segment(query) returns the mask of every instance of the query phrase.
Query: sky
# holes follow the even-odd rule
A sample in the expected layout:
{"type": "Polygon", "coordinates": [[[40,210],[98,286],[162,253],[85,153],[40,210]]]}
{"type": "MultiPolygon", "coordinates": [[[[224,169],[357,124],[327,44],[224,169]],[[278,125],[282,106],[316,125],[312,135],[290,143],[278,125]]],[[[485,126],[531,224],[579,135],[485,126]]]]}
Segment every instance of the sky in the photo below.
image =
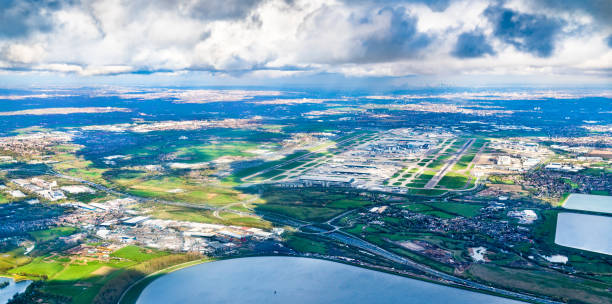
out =
{"type": "Polygon", "coordinates": [[[1,0],[0,5],[0,81],[6,86],[79,84],[198,85],[272,85],[276,84],[349,85],[427,86],[446,85],[591,85],[608,87],[612,86],[612,0],[557,1],[553,0],[414,0],[400,1],[364,0],[30,0],[1,0]]]}

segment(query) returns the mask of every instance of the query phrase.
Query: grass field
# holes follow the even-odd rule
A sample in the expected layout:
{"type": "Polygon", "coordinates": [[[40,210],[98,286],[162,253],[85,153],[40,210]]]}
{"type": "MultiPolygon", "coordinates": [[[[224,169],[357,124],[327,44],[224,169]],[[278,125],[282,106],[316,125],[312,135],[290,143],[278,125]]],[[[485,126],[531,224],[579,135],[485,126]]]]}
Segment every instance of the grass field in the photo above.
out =
{"type": "Polygon", "coordinates": [[[127,191],[135,195],[144,197],[157,198],[164,200],[185,202],[197,204],[204,204],[214,206],[222,206],[248,199],[249,196],[231,188],[220,185],[205,185],[180,176],[166,176],[162,177],[155,177],[144,179],[140,178],[128,179],[115,179],[114,182],[126,188],[127,191]],[[178,193],[173,191],[180,188],[178,193]]]}
{"type": "Polygon", "coordinates": [[[255,211],[272,212],[302,220],[315,221],[323,221],[343,212],[349,209],[359,208],[375,203],[362,196],[351,194],[331,192],[323,189],[306,189],[299,191],[295,191],[291,189],[278,189],[270,188],[261,195],[263,202],[255,207],[255,211]]]}
{"type": "Polygon", "coordinates": [[[28,263],[5,271],[5,273],[31,279],[44,279],[43,292],[70,297],[73,304],[81,304],[92,303],[102,286],[128,268],[155,259],[167,256],[169,253],[150,249],[146,249],[135,246],[127,246],[112,253],[110,260],[87,260],[80,257],[76,258],[69,256],[42,256],[31,259],[22,257],[23,250],[19,250],[11,254],[6,252],[3,256],[5,260],[10,257],[15,265],[19,263],[28,263]]]}
{"type": "Polygon", "coordinates": [[[66,236],[70,235],[76,232],[76,228],[72,227],[57,227],[48,229],[45,230],[33,231],[29,233],[35,240],[37,242],[45,242],[59,237],[66,236]]]}
{"type": "Polygon", "coordinates": [[[28,263],[32,260],[30,257],[24,256],[25,249],[22,247],[18,247],[11,250],[5,251],[0,253],[0,272],[3,272],[9,269],[14,268],[28,263]]]}
{"type": "Polygon", "coordinates": [[[553,271],[545,271],[509,268],[482,264],[474,264],[469,268],[468,272],[470,276],[513,290],[526,291],[532,293],[539,294],[554,295],[563,300],[576,303],[610,303],[609,285],[594,281],[581,278],[580,279],[569,277],[553,271]]]}
{"type": "Polygon", "coordinates": [[[456,216],[471,217],[476,216],[479,212],[482,207],[483,206],[472,204],[449,202],[437,202],[435,203],[419,203],[403,205],[402,207],[411,211],[444,218],[452,218],[456,216]]]}
{"type": "Polygon", "coordinates": [[[292,234],[287,237],[287,242],[288,246],[295,250],[299,252],[305,253],[309,252],[311,253],[326,254],[328,251],[328,247],[326,243],[321,241],[316,240],[310,237],[306,237],[300,236],[296,234],[292,234]]]}
{"type": "Polygon", "coordinates": [[[439,181],[438,186],[449,189],[460,189],[464,188],[468,180],[467,176],[463,174],[455,172],[447,172],[443,178],[439,181]]]}
{"type": "Polygon", "coordinates": [[[12,274],[16,274],[28,277],[50,278],[59,272],[65,268],[62,263],[51,261],[45,261],[42,257],[38,257],[33,260],[27,264],[10,270],[8,273],[12,274]]]}
{"type": "Polygon", "coordinates": [[[201,223],[210,223],[228,225],[247,226],[261,228],[271,228],[271,223],[268,222],[256,216],[251,217],[247,216],[242,216],[231,213],[224,212],[220,213],[220,217],[215,217],[212,211],[185,207],[162,205],[157,205],[153,207],[151,215],[157,218],[174,220],[200,222],[201,223]]]}
{"type": "Polygon", "coordinates": [[[481,205],[477,205],[464,203],[446,202],[438,202],[430,204],[435,208],[445,212],[459,215],[465,217],[473,217],[477,215],[482,207],[481,205]]]}
{"type": "Polygon", "coordinates": [[[206,162],[211,161],[223,156],[253,156],[255,155],[246,151],[250,150],[257,149],[258,145],[259,144],[243,142],[230,142],[228,143],[220,144],[200,145],[180,148],[178,151],[178,155],[187,162],[206,162]]]}
{"type": "Polygon", "coordinates": [[[340,209],[321,207],[290,206],[282,205],[266,204],[257,206],[255,210],[258,211],[278,213],[279,214],[302,220],[313,221],[321,222],[333,217],[343,212],[344,210],[340,209]]]}
{"type": "Polygon", "coordinates": [[[162,256],[169,254],[162,251],[158,251],[139,247],[133,245],[129,245],[118,250],[112,253],[111,256],[114,257],[126,259],[131,260],[137,262],[142,262],[154,258],[162,256]]]}
{"type": "Polygon", "coordinates": [[[62,153],[54,156],[54,160],[60,161],[52,165],[53,169],[61,173],[94,182],[106,185],[107,181],[103,178],[103,174],[108,170],[106,169],[96,168],[91,161],[89,161],[70,153],[62,153]]]}

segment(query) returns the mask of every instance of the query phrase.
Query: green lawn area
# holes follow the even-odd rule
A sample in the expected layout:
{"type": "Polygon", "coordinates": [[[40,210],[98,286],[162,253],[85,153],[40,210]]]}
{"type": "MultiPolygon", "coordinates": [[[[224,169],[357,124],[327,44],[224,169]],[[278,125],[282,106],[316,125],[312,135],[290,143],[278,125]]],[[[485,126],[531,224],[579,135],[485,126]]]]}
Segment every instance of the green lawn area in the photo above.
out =
{"type": "Polygon", "coordinates": [[[158,218],[185,221],[190,221],[204,223],[210,223],[228,225],[247,226],[261,228],[270,228],[272,224],[258,217],[241,216],[232,213],[224,212],[220,213],[221,218],[215,217],[212,211],[192,208],[166,205],[164,206],[156,205],[151,216],[158,218]]]}
{"type": "Polygon", "coordinates": [[[295,234],[291,234],[287,239],[287,245],[295,250],[299,252],[305,253],[310,252],[310,253],[327,254],[327,245],[323,242],[315,240],[310,238],[299,236],[295,234]]]}
{"type": "Polygon", "coordinates": [[[59,237],[66,236],[73,234],[77,229],[73,227],[56,227],[50,229],[28,232],[37,242],[45,242],[59,237]]]}
{"type": "Polygon", "coordinates": [[[477,215],[482,207],[481,205],[469,204],[465,203],[447,202],[431,203],[431,205],[435,208],[445,212],[459,215],[465,217],[473,217],[477,215]]]}
{"type": "Polygon", "coordinates": [[[143,262],[160,256],[169,255],[166,252],[149,249],[143,248],[137,246],[131,245],[122,248],[112,253],[111,256],[130,260],[137,262],[143,262]]]}
{"type": "Polygon", "coordinates": [[[419,203],[403,205],[402,207],[411,211],[425,214],[443,218],[452,218],[457,215],[467,217],[472,217],[478,214],[481,207],[483,207],[479,205],[469,204],[450,202],[439,202],[435,203],[419,203]]]}
{"type": "Polygon", "coordinates": [[[49,278],[53,276],[65,268],[62,263],[55,262],[51,261],[44,261],[42,257],[38,257],[33,260],[29,263],[25,265],[7,271],[11,274],[18,274],[23,276],[32,277],[45,277],[49,278]]]}
{"type": "Polygon", "coordinates": [[[424,170],[419,176],[412,180],[413,181],[405,186],[419,188],[424,186],[436,173],[435,171],[428,170],[424,170]]]}
{"type": "Polygon", "coordinates": [[[463,188],[466,184],[468,180],[468,178],[466,175],[454,172],[447,172],[445,176],[439,181],[438,186],[443,187],[449,189],[459,189],[463,188]]]}
{"type": "Polygon", "coordinates": [[[611,194],[607,191],[601,190],[594,190],[590,192],[590,194],[597,195],[602,195],[606,196],[611,194]]]}
{"type": "Polygon", "coordinates": [[[539,294],[554,295],[565,301],[572,303],[609,303],[610,298],[609,285],[595,281],[582,278],[579,279],[570,277],[554,271],[549,271],[518,269],[482,264],[474,264],[468,270],[469,275],[504,287],[539,294]]]}
{"type": "Polygon", "coordinates": [[[347,193],[337,192],[333,190],[312,188],[314,189],[303,189],[299,191],[292,189],[268,188],[261,196],[263,203],[259,204],[255,207],[255,211],[271,212],[293,217],[297,219],[319,221],[328,219],[348,209],[364,207],[374,203],[367,198],[359,195],[347,193]]]}
{"type": "Polygon", "coordinates": [[[334,208],[348,209],[357,208],[373,204],[373,202],[365,200],[355,199],[340,199],[334,201],[329,204],[326,205],[327,207],[334,208]]]}
{"type": "Polygon", "coordinates": [[[259,205],[256,208],[257,211],[271,212],[276,213],[298,219],[302,220],[313,221],[317,221],[321,222],[333,217],[343,212],[344,210],[340,209],[321,207],[293,206],[269,204],[259,205]]]}
{"type": "Polygon", "coordinates": [[[245,177],[256,173],[272,167],[287,161],[291,160],[309,153],[309,151],[301,150],[287,156],[280,160],[266,162],[259,165],[248,168],[243,169],[236,172],[232,175],[234,179],[244,178],[245,177]]]}
{"type": "Polygon", "coordinates": [[[469,164],[471,163],[474,158],[476,154],[475,152],[473,153],[471,153],[463,155],[459,160],[453,167],[453,170],[463,170],[467,169],[469,164]]]}
{"type": "Polygon", "coordinates": [[[540,213],[541,220],[537,221],[539,222],[535,228],[534,226],[534,239],[540,246],[544,246],[550,248],[548,249],[553,249],[558,246],[554,242],[555,235],[556,231],[557,218],[558,210],[542,210],[540,213]]]}
{"type": "Polygon", "coordinates": [[[5,271],[12,268],[29,263],[31,261],[31,257],[24,256],[25,249],[22,247],[18,247],[11,250],[3,251],[5,252],[0,252],[0,271],[5,271]]]}
{"type": "Polygon", "coordinates": [[[53,278],[54,281],[73,281],[86,279],[93,275],[90,274],[98,269],[104,265],[98,262],[97,262],[91,262],[84,264],[70,264],[66,266],[63,270],[56,274],[53,278]]]}
{"type": "Polygon", "coordinates": [[[492,175],[488,177],[489,182],[493,183],[494,184],[505,184],[512,185],[516,183],[511,179],[503,176],[497,175],[492,175]]]}
{"type": "Polygon", "coordinates": [[[432,209],[429,205],[425,204],[417,203],[415,204],[411,204],[403,205],[402,208],[408,209],[408,210],[416,212],[421,212],[433,210],[432,209]]]}
{"type": "Polygon", "coordinates": [[[455,215],[451,214],[441,211],[435,210],[430,211],[422,212],[422,213],[433,216],[437,216],[436,217],[448,219],[456,217],[455,215]]]}
{"type": "Polygon", "coordinates": [[[246,151],[249,150],[256,149],[259,145],[255,143],[239,142],[229,142],[231,143],[205,145],[185,147],[179,149],[178,154],[181,158],[191,158],[186,162],[206,162],[214,160],[222,156],[253,156],[253,154],[246,151]]]}
{"type": "Polygon", "coordinates": [[[215,206],[221,206],[247,199],[248,196],[228,187],[204,185],[183,177],[169,176],[157,177],[143,180],[139,178],[133,179],[116,179],[115,182],[126,188],[128,192],[138,196],[156,198],[173,201],[180,201],[198,204],[203,204],[215,206]],[[180,189],[183,191],[176,193],[170,193],[175,189],[180,189]]]}
{"type": "Polygon", "coordinates": [[[409,189],[409,193],[412,194],[416,195],[433,196],[437,196],[447,192],[446,190],[434,189],[409,189]]]}

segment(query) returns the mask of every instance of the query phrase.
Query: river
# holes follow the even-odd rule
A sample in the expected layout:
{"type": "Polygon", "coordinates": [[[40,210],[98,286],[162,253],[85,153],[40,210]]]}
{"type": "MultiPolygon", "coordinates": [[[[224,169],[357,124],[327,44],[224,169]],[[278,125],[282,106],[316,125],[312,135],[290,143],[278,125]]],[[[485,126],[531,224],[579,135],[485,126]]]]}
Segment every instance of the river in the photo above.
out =
{"type": "Polygon", "coordinates": [[[253,257],[219,261],[192,266],[160,277],[145,288],[138,299],[136,304],[163,303],[180,303],[184,304],[207,303],[307,303],[311,304],[322,303],[349,303],[353,304],[368,303],[447,303],[462,304],[489,303],[494,304],[521,303],[513,300],[431,283],[404,277],[325,260],[291,257],[253,257]]]}
{"type": "Polygon", "coordinates": [[[25,281],[15,282],[12,278],[0,277],[0,282],[4,282],[8,281],[10,283],[7,287],[0,289],[0,304],[4,304],[8,302],[8,300],[12,298],[14,294],[23,292],[31,283],[31,281],[25,281]]]}

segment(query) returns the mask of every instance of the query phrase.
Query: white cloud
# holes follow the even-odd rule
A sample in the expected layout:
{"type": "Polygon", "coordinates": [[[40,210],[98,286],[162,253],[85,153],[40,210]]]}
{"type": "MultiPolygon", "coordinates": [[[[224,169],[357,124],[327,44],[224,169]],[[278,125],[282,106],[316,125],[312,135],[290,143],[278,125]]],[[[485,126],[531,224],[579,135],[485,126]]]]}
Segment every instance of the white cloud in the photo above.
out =
{"type": "Polygon", "coordinates": [[[0,68],[7,69],[15,68],[78,74],[86,76],[147,71],[179,72],[189,70],[207,70],[230,73],[250,72],[256,77],[284,77],[302,73],[299,68],[319,72],[329,72],[355,76],[455,75],[462,74],[533,74],[596,73],[609,78],[605,71],[612,69],[612,51],[604,41],[611,30],[584,12],[561,12],[541,9],[524,0],[507,1],[505,6],[526,13],[546,13],[563,20],[567,26],[556,42],[555,53],[544,59],[518,50],[492,36],[492,26],[482,13],[493,0],[454,0],[444,11],[434,11],[424,4],[395,2],[391,3],[360,1],[356,3],[328,0],[300,0],[230,1],[229,6],[216,16],[209,10],[220,5],[218,0],[147,1],[83,0],[76,5],[63,5],[60,9],[47,13],[51,29],[43,31],[23,31],[31,34],[21,37],[0,37],[0,68]],[[456,59],[452,54],[457,37],[462,33],[476,30],[484,33],[496,54],[472,59],[456,59]],[[416,33],[411,33],[411,20],[415,21],[416,33]]]}

